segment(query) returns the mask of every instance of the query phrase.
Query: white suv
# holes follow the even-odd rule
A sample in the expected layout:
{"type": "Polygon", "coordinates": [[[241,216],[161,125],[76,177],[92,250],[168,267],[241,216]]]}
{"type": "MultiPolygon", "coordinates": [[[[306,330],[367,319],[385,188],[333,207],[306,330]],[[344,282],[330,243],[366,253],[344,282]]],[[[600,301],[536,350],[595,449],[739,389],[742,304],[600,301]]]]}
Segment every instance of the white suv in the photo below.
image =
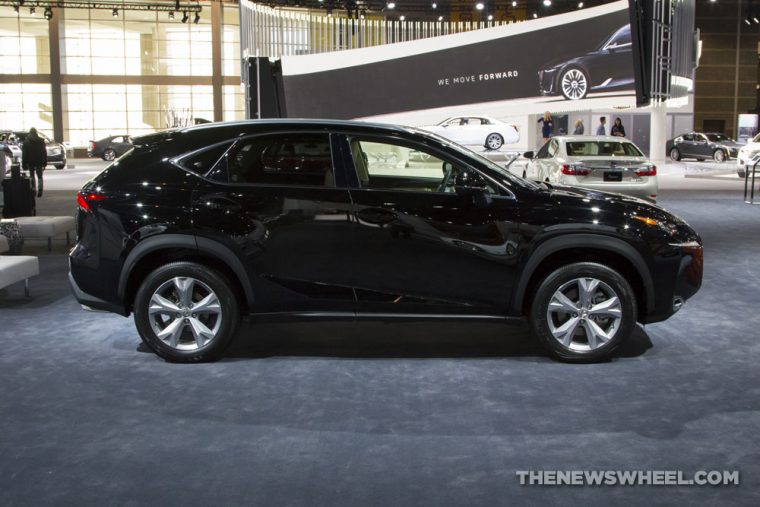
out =
{"type": "Polygon", "coordinates": [[[751,162],[754,156],[760,154],[760,134],[758,134],[750,141],[742,147],[739,150],[737,158],[737,172],[739,177],[744,178],[748,163],[750,171],[752,167],[751,162]]]}

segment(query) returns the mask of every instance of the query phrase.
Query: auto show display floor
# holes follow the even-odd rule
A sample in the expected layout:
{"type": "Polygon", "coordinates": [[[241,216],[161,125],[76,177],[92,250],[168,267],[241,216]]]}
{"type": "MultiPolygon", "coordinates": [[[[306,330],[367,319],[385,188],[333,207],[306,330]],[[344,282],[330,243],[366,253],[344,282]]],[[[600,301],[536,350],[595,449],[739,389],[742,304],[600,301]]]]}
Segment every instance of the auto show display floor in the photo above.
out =
{"type": "Polygon", "coordinates": [[[686,219],[705,238],[704,288],[670,320],[638,329],[614,362],[571,366],[553,361],[532,341],[525,326],[457,323],[333,323],[246,324],[225,359],[213,364],[176,365],[163,362],[142,345],[130,318],[82,311],[68,291],[65,247],[59,242],[51,255],[32,243],[25,253],[40,255],[41,275],[32,280],[29,300],[17,284],[0,293],[0,505],[345,505],[349,506],[558,504],[573,505],[760,505],[760,207],[743,204],[737,191],[663,190],[659,203],[686,219]],[[700,470],[739,470],[739,486],[520,486],[517,470],[682,470],[687,477],[700,470]]]}

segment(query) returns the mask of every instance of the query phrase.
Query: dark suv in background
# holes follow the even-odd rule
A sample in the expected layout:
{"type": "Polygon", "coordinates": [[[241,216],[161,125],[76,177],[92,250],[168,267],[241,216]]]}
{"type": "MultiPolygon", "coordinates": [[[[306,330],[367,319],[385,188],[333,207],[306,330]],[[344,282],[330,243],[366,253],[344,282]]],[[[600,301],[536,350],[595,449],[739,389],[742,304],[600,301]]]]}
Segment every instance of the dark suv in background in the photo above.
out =
{"type": "Polygon", "coordinates": [[[511,175],[503,167],[440,137],[409,128],[353,122],[295,120],[224,123],[165,132],[134,139],[135,148],[85,185],[78,194],[78,242],[70,254],[70,278],[76,297],[85,306],[133,316],[143,341],[160,356],[171,361],[190,362],[218,358],[232,340],[243,314],[285,318],[384,319],[407,318],[501,320],[527,318],[539,340],[557,357],[567,360],[597,360],[611,356],[637,324],[666,320],[700,288],[702,276],[702,240],[683,220],[648,202],[620,195],[527,181],[511,175]]]}

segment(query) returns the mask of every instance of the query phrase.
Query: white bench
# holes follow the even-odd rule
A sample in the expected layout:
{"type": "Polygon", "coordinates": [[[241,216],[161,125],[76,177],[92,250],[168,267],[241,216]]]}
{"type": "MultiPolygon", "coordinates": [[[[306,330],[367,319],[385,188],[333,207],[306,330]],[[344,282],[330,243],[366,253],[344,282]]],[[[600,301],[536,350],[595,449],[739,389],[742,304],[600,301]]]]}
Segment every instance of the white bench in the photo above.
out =
{"type": "Polygon", "coordinates": [[[35,276],[39,274],[39,265],[38,258],[33,256],[0,256],[0,289],[7,287],[23,280],[24,282],[25,295],[29,297],[29,286],[28,281],[30,277],[35,276]]]}
{"type": "Polygon", "coordinates": [[[69,216],[33,216],[29,217],[15,217],[24,238],[46,238],[48,242],[48,251],[52,251],[52,239],[60,235],[66,234],[66,244],[68,245],[70,241],[70,233],[76,230],[76,223],[73,217],[69,216]]]}

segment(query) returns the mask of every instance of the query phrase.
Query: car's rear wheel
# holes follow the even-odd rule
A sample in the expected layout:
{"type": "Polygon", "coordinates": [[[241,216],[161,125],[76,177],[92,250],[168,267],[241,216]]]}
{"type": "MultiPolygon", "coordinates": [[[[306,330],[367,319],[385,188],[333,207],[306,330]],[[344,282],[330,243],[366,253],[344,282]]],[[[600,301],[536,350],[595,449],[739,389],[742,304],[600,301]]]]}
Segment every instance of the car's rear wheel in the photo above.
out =
{"type": "Polygon", "coordinates": [[[113,161],[116,157],[116,152],[112,149],[108,149],[104,151],[103,155],[103,159],[107,161],[113,161]]]}
{"type": "Polygon", "coordinates": [[[713,155],[713,159],[717,162],[721,163],[725,161],[726,157],[724,150],[720,149],[718,149],[714,151],[713,155]]]}
{"type": "Polygon", "coordinates": [[[552,272],[541,281],[535,293],[530,312],[531,327],[542,344],[555,356],[565,361],[586,362],[608,359],[628,337],[634,329],[637,310],[635,295],[626,279],[619,272],[598,263],[583,262],[566,265],[552,272]]]}
{"type": "Polygon", "coordinates": [[[679,161],[681,160],[681,156],[680,152],[677,147],[676,149],[675,147],[670,150],[670,158],[674,161],[679,161]]]}
{"type": "Polygon", "coordinates": [[[175,262],[158,268],[148,275],[139,288],[134,301],[135,324],[144,343],[158,355],[169,362],[201,362],[217,359],[229,345],[239,325],[239,306],[231,284],[224,276],[200,264],[189,262],[175,262]]]}
{"type": "Polygon", "coordinates": [[[588,78],[585,72],[578,68],[571,68],[564,71],[561,76],[559,82],[561,92],[566,99],[573,100],[579,100],[584,98],[588,92],[588,78]]]}
{"type": "Polygon", "coordinates": [[[485,147],[491,150],[497,150],[503,146],[504,142],[503,138],[500,134],[496,133],[492,133],[487,136],[485,143],[485,147]]]}

